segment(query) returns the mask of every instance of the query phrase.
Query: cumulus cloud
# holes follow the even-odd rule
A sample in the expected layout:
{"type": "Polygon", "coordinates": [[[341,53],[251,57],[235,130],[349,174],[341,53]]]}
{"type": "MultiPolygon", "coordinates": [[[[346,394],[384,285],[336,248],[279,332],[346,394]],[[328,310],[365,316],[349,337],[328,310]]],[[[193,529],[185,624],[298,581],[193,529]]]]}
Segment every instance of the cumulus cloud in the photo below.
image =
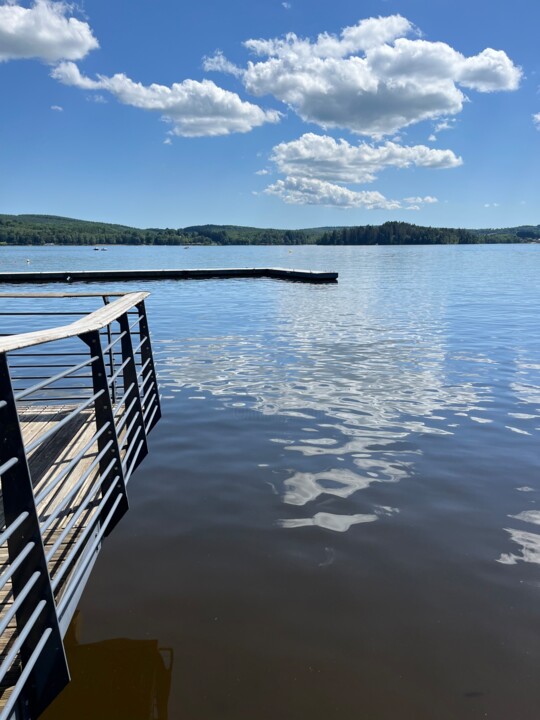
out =
{"type": "Polygon", "coordinates": [[[205,56],[203,59],[203,69],[206,71],[210,71],[221,72],[238,77],[243,75],[243,70],[227,59],[221,50],[217,50],[212,56],[205,56]]]}
{"type": "Polygon", "coordinates": [[[533,122],[538,130],[540,130],[540,113],[537,113],[533,115],[533,122]]]}
{"type": "Polygon", "coordinates": [[[58,105],[52,105],[50,109],[57,112],[63,112],[63,107],[62,107],[58,105]]]}
{"type": "MultiPolygon", "coordinates": [[[[256,96],[272,95],[292,108],[303,120],[316,123],[324,128],[343,127],[357,133],[380,137],[422,120],[453,116],[461,111],[466,98],[461,88],[473,89],[479,92],[490,92],[517,89],[522,72],[503,51],[489,48],[469,58],[442,42],[432,42],[419,38],[417,29],[403,16],[394,16],[364,19],[356,25],[344,28],[339,36],[323,32],[313,41],[290,33],[282,38],[247,40],[243,45],[260,59],[249,61],[243,72],[235,66],[235,72],[250,93],[256,96]]],[[[225,57],[218,62],[225,64],[225,57]]]]}
{"type": "Polygon", "coordinates": [[[172,132],[176,135],[187,137],[227,135],[236,132],[244,133],[267,122],[278,122],[281,114],[272,110],[265,111],[255,104],[241,100],[237,94],[223,89],[208,80],[198,81],[187,79],[170,87],[156,84],[145,86],[132,80],[124,74],[117,74],[111,77],[100,75],[94,80],[82,75],[75,63],[65,62],[56,67],[51,73],[52,77],[65,84],[79,87],[83,89],[107,91],[117,98],[121,103],[142,109],[160,112],[165,120],[173,125],[172,132]]]}
{"type": "Polygon", "coordinates": [[[30,8],[23,7],[14,1],[0,6],[0,62],[11,60],[36,58],[48,63],[54,63],[63,60],[78,60],[83,58],[92,50],[99,47],[99,43],[94,36],[89,24],[72,16],[74,6],[66,2],[47,0],[36,0],[30,8]]]}
{"type": "Polygon", "coordinates": [[[316,178],[330,182],[366,183],[374,180],[378,172],[387,167],[405,168],[411,166],[431,168],[453,168],[462,164],[462,159],[449,150],[434,149],[423,145],[405,146],[389,141],[380,145],[364,143],[355,146],[342,139],[338,140],[328,136],[322,136],[312,133],[306,133],[297,140],[279,144],[273,148],[270,158],[283,175],[316,178]]]}
{"type": "Polygon", "coordinates": [[[318,205],[342,208],[356,208],[392,210],[401,208],[400,202],[386,199],[379,191],[354,191],[336,184],[313,178],[302,178],[288,177],[283,180],[279,180],[265,189],[264,193],[277,196],[288,204],[309,205],[318,205]]]}

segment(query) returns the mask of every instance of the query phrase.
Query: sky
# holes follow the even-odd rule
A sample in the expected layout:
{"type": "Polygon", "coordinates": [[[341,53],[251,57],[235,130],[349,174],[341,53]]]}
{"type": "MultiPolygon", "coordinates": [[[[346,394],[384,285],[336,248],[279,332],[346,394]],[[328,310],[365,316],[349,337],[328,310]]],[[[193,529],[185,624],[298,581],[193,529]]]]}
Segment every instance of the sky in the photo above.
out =
{"type": "Polygon", "coordinates": [[[88,0],[72,3],[49,0],[0,0],[0,213],[41,213],[145,227],[181,227],[207,223],[289,228],[375,224],[396,220],[435,226],[488,228],[540,223],[540,54],[538,47],[540,4],[537,0],[256,0],[185,0],[88,0]]]}

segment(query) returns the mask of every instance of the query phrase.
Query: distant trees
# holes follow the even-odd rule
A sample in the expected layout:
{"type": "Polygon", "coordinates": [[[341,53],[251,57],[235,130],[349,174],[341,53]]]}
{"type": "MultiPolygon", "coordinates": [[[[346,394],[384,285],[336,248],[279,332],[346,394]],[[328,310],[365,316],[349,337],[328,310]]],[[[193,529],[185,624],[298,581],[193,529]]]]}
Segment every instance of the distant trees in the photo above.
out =
{"type": "Polygon", "coordinates": [[[469,231],[461,229],[424,227],[402,222],[395,222],[391,221],[379,226],[366,226],[339,228],[326,233],[319,239],[319,244],[326,245],[404,245],[427,244],[463,244],[483,242],[481,238],[469,231]]]}
{"type": "Polygon", "coordinates": [[[530,240],[540,239],[540,226],[524,226],[499,230],[473,230],[425,227],[403,222],[388,222],[378,226],[371,225],[327,229],[286,230],[233,226],[204,225],[181,228],[152,228],[140,229],[119,225],[78,220],[52,216],[28,215],[0,215],[0,244],[42,245],[46,244],[87,245],[117,244],[122,245],[188,245],[192,244],[221,245],[292,245],[307,244],[340,245],[455,244],[506,242],[526,242],[530,240]]]}

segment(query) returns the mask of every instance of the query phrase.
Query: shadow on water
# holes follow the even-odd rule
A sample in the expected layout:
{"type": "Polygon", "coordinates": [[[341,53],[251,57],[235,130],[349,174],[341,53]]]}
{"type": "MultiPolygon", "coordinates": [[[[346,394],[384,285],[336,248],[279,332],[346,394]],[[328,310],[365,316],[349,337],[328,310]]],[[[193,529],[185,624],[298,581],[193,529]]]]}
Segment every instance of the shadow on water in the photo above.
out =
{"type": "Polygon", "coordinates": [[[78,611],[73,619],[65,639],[66,650],[72,681],[47,711],[41,717],[45,720],[168,720],[168,706],[174,657],[173,648],[161,648],[157,639],[142,640],[118,638],[92,643],[81,644],[78,639],[81,617],[78,611]]]}

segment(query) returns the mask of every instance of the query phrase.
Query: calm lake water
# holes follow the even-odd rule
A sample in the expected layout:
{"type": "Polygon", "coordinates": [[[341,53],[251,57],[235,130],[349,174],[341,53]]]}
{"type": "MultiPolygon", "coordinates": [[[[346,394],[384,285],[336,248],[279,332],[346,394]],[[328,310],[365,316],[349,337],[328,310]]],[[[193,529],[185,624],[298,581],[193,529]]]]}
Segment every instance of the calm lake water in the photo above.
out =
{"type": "Polygon", "coordinates": [[[169,720],[400,720],[537,719],[540,715],[540,245],[449,247],[284,247],[114,248],[99,254],[88,248],[0,248],[0,270],[152,267],[279,266],[340,271],[339,284],[318,286],[263,280],[144,282],[163,399],[163,418],[150,437],[150,453],[130,483],[131,509],[105,544],[79,607],[78,643],[69,645],[76,680],[46,716],[134,720],[153,691],[144,689],[154,677],[159,697],[167,698],[169,720]],[[87,700],[90,683],[97,683],[97,711],[87,700]]]}

